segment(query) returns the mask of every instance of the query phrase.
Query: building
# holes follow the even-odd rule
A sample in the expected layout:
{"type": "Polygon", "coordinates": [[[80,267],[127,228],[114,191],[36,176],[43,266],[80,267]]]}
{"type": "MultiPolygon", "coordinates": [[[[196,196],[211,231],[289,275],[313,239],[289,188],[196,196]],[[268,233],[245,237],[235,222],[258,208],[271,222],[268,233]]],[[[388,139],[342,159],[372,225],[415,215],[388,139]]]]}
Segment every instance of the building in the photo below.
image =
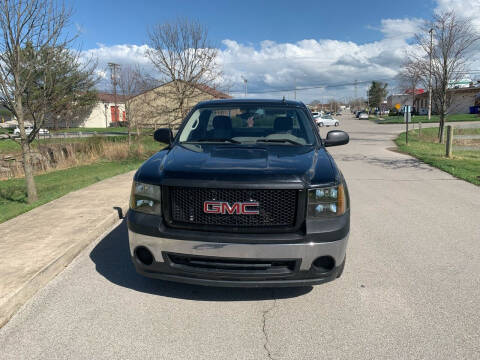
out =
{"type": "Polygon", "coordinates": [[[117,111],[115,111],[115,98],[114,94],[106,93],[98,93],[97,95],[98,101],[89,114],[81,120],[81,122],[74,127],[97,128],[105,128],[118,125],[122,122],[126,122],[125,103],[127,97],[122,95],[117,95],[116,98],[117,111]]]}
{"type": "Polygon", "coordinates": [[[202,101],[217,99],[228,99],[232,97],[209,86],[201,85],[194,85],[190,95],[186,99],[183,107],[184,111],[182,115],[177,109],[178,105],[177,94],[175,87],[182,86],[182,83],[170,82],[146,91],[129,99],[129,110],[132,122],[138,122],[141,127],[159,127],[178,126],[182,120],[184,115],[188,111],[199,102],[202,101]]]}
{"type": "MultiPolygon", "coordinates": [[[[466,88],[453,88],[447,90],[447,95],[450,99],[449,98],[450,105],[447,110],[447,114],[455,114],[470,113],[470,107],[476,106],[476,98],[480,93],[480,88],[472,86],[466,88]]],[[[415,106],[420,114],[426,114],[428,110],[428,92],[424,93],[416,96],[415,102],[415,106]]],[[[436,107],[434,99],[432,99],[432,113],[437,113],[440,111],[436,107]]]]}
{"type": "Polygon", "coordinates": [[[387,103],[386,105],[389,110],[394,108],[398,104],[400,105],[399,109],[403,108],[405,105],[410,106],[412,106],[412,94],[410,93],[411,94],[405,93],[407,94],[393,94],[388,96],[387,99],[387,103]]]}
{"type": "Polygon", "coordinates": [[[112,94],[101,92],[97,94],[97,101],[88,112],[71,116],[64,115],[60,117],[46,119],[42,126],[48,128],[76,128],[80,127],[89,128],[107,128],[107,127],[119,125],[126,120],[125,109],[125,103],[126,97],[121,95],[116,95],[117,107],[117,112],[115,112],[115,96],[112,94]]]}

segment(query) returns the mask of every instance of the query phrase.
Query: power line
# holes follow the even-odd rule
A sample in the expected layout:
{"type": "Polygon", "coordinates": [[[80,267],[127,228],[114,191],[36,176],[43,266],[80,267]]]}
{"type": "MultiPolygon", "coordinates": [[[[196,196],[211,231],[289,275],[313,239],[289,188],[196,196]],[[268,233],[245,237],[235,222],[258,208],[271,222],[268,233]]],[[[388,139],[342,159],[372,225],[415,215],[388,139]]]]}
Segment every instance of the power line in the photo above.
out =
{"type": "MultiPolygon", "coordinates": [[[[357,81],[353,83],[348,83],[334,84],[328,85],[330,84],[321,84],[312,86],[304,87],[298,87],[297,86],[296,91],[299,91],[324,88],[326,89],[329,88],[334,88],[351,86],[361,84],[368,84],[372,82],[373,81],[369,80],[367,81],[357,81]]],[[[273,90],[266,90],[252,91],[253,94],[270,93],[289,92],[295,90],[295,88],[284,88],[286,89],[277,90],[271,89],[273,90]]],[[[394,78],[389,78],[387,79],[379,79],[374,81],[376,81],[383,82],[392,80],[394,78]]]]}

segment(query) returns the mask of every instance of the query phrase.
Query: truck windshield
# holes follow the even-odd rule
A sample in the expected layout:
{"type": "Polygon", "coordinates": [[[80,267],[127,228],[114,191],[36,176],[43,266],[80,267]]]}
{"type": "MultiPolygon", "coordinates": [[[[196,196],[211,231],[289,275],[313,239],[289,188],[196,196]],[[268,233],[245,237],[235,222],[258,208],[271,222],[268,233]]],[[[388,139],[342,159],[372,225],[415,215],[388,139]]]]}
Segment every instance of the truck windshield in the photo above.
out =
{"type": "Polygon", "coordinates": [[[230,107],[217,107],[196,109],[187,120],[179,137],[179,142],[200,142],[231,143],[256,143],[297,146],[314,144],[315,140],[312,127],[309,120],[302,109],[283,107],[253,106],[245,107],[234,106],[230,107]]]}

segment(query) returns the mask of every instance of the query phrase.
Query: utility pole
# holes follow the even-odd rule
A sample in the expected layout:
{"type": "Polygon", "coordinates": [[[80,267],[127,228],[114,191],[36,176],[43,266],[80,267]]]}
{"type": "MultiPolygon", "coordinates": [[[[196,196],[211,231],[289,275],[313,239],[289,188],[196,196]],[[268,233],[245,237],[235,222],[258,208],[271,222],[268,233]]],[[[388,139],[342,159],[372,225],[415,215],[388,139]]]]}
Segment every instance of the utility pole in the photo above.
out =
{"type": "Polygon", "coordinates": [[[429,72],[428,93],[428,120],[430,121],[431,117],[432,105],[432,62],[433,42],[433,29],[432,27],[429,31],[430,35],[430,41],[429,62],[429,72]]]}
{"type": "Polygon", "coordinates": [[[112,122],[117,120],[118,119],[119,121],[119,112],[117,104],[117,69],[119,69],[120,65],[112,62],[111,61],[108,65],[110,69],[111,73],[111,78],[113,86],[114,96],[114,102],[115,119],[116,120],[112,119],[112,122]]]}
{"type": "Polygon", "coordinates": [[[354,88],[355,104],[354,108],[356,109],[358,102],[358,82],[355,78],[354,83],[354,88]]]}

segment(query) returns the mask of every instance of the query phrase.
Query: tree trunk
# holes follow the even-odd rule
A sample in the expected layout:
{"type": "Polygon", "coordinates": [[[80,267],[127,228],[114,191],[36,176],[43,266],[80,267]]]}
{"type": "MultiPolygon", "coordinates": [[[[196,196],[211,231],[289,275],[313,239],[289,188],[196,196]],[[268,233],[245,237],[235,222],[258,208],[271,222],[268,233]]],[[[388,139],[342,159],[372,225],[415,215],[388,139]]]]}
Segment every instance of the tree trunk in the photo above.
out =
{"type": "Polygon", "coordinates": [[[30,148],[25,130],[24,117],[22,105],[22,98],[17,96],[16,99],[17,114],[18,118],[17,119],[19,127],[21,139],[21,143],[23,163],[26,185],[27,189],[28,203],[30,204],[38,200],[38,197],[32,168],[31,159],[30,148]]]}
{"type": "Polygon", "coordinates": [[[443,91],[442,98],[441,108],[440,115],[439,130],[438,135],[439,139],[439,143],[444,143],[444,128],[446,113],[446,100],[447,95],[446,93],[446,89],[443,91]]]}
{"type": "Polygon", "coordinates": [[[31,162],[30,147],[27,142],[22,140],[22,144],[21,145],[22,149],[23,165],[25,176],[26,185],[27,189],[28,201],[29,204],[36,202],[38,198],[35,181],[34,180],[33,170],[31,162]]]}

